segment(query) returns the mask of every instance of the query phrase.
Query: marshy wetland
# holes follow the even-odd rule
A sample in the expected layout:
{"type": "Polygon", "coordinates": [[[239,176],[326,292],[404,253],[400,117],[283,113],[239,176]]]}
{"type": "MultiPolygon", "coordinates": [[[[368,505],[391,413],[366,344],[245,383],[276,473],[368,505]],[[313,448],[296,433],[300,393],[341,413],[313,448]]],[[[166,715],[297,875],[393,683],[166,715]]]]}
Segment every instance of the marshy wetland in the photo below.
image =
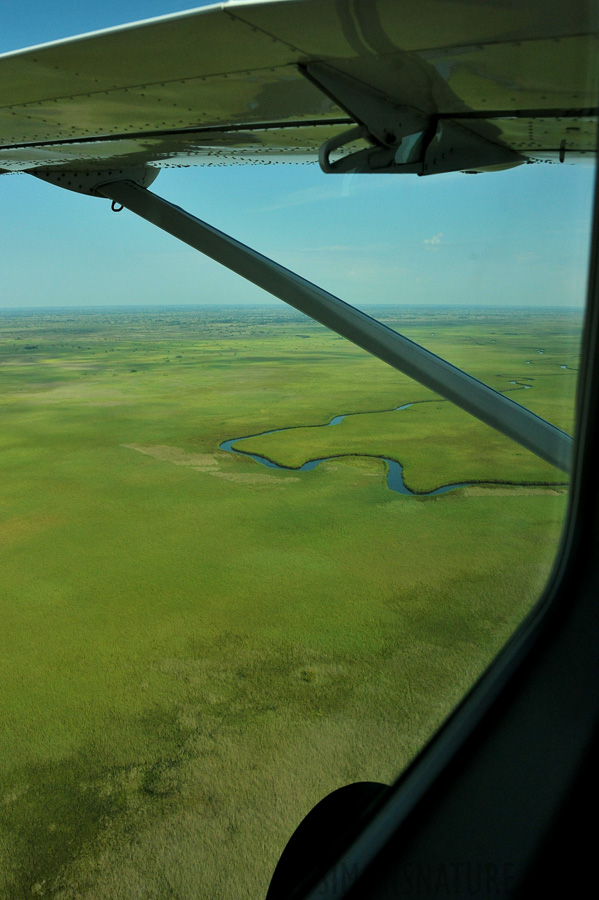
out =
{"type": "MultiPolygon", "coordinates": [[[[351,781],[392,781],[462,697],[533,605],[550,573],[567,503],[567,479],[556,469],[364,352],[295,313],[272,305],[263,309],[179,308],[8,311],[0,315],[0,370],[2,377],[0,584],[1,667],[0,895],[8,897],[111,898],[261,898],[289,835],[309,809],[328,792],[351,781]],[[411,497],[388,489],[386,458],[400,462],[411,497]],[[472,484],[429,497],[442,485],[472,484]],[[326,459],[310,471],[297,471],[309,460],[326,459]],[[276,463],[267,468],[247,452],[276,463]]],[[[372,310],[382,320],[571,433],[582,314],[557,310],[405,308],[372,310]]]]}

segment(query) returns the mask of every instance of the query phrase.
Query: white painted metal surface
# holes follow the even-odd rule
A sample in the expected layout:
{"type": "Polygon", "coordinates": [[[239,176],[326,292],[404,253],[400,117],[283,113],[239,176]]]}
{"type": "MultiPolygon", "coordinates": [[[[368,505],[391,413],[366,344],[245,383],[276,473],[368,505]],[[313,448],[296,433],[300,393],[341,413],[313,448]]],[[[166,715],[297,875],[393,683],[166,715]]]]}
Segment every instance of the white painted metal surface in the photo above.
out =
{"type": "Polygon", "coordinates": [[[322,63],[342,76],[350,77],[401,107],[451,119],[526,156],[570,157],[595,151],[593,113],[597,104],[599,7],[593,0],[557,4],[534,0],[521,4],[499,4],[490,0],[374,0],[358,3],[353,0],[276,0],[272,2],[228,3],[99,32],[0,56],[0,171],[21,171],[39,167],[106,168],[108,162],[116,166],[240,163],[281,158],[316,161],[319,146],[352,125],[353,117],[307,79],[301,67],[322,63]]]}

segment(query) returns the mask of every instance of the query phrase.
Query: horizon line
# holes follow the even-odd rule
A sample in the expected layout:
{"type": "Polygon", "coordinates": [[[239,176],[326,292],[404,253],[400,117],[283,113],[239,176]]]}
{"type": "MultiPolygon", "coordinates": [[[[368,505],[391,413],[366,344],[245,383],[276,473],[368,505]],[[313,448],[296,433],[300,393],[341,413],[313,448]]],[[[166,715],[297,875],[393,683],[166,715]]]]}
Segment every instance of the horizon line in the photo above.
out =
{"type": "MultiPolygon", "coordinates": [[[[149,304],[137,303],[133,304],[65,305],[0,307],[0,314],[24,312],[96,312],[109,311],[113,312],[128,311],[194,311],[223,309],[236,310],[270,310],[277,309],[300,315],[306,318],[311,318],[293,307],[273,303],[253,304],[243,303],[183,304],[149,304]]],[[[584,312],[586,307],[582,306],[550,304],[545,305],[535,304],[480,304],[402,303],[381,303],[365,302],[360,308],[367,309],[380,308],[387,309],[438,310],[457,309],[466,310],[511,311],[517,310],[540,311],[584,312]]]]}

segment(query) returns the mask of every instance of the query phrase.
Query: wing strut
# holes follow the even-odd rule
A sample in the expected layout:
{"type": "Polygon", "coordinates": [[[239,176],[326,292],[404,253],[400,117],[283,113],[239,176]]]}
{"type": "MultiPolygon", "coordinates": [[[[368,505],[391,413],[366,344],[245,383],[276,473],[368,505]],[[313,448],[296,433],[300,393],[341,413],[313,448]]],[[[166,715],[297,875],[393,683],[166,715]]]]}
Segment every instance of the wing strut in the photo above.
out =
{"type": "Polygon", "coordinates": [[[569,471],[572,446],[571,437],[540,417],[456,367],[352,306],[132,181],[120,180],[97,185],[95,192],[116,202],[208,256],[429,388],[562,470],[569,471]]]}

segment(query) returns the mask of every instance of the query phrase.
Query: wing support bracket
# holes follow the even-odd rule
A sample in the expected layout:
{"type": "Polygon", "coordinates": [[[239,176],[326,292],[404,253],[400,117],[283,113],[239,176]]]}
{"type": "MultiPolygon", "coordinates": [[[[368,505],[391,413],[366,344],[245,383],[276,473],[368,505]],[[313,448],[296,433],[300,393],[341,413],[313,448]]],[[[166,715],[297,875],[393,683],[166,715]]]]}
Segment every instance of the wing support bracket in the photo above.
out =
{"type": "Polygon", "coordinates": [[[299,68],[302,74],[355,120],[359,125],[325,142],[320,149],[319,158],[321,169],[326,173],[383,173],[428,175],[458,171],[510,168],[526,162],[523,157],[501,143],[457,122],[431,114],[401,103],[340,72],[331,65],[320,63],[310,63],[299,68]],[[330,154],[359,139],[365,145],[333,161],[330,154]]]}
{"type": "Polygon", "coordinates": [[[456,367],[361,311],[143,187],[127,179],[97,184],[95,193],[116,202],[233,271],[427,387],[564,471],[569,471],[572,448],[571,437],[540,417],[456,367]]]}

